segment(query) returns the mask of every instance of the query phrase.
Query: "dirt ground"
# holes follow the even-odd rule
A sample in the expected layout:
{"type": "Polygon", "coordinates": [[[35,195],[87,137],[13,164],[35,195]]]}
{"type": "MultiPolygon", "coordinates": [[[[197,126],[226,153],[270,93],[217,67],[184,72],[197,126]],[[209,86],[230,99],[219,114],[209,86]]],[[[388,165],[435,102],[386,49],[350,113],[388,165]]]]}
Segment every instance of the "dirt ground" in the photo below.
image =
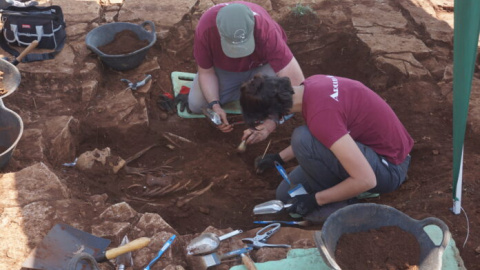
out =
{"type": "MultiPolygon", "coordinates": [[[[110,147],[113,153],[124,158],[130,157],[152,144],[159,144],[128,165],[133,167],[152,168],[163,166],[160,170],[150,172],[148,177],[170,175],[173,180],[186,185],[184,189],[158,196],[145,196],[146,191],[154,189],[146,185],[146,177],[127,174],[123,171],[118,174],[94,175],[58,166],[55,170],[59,177],[68,179],[73,196],[83,200],[94,194],[108,193],[110,203],[125,201],[138,211],[158,213],[180,234],[201,233],[207,226],[248,230],[257,227],[252,221],[260,218],[252,215],[253,206],[274,198],[275,190],[282,177],[274,170],[261,175],[255,174],[253,166],[254,158],[264,153],[268,141],[248,147],[246,153],[238,154],[235,150],[239,143],[244,127],[238,125],[232,133],[224,134],[212,127],[203,119],[183,119],[174,114],[167,114],[158,108],[157,101],[160,94],[173,91],[170,76],[172,71],[197,72],[192,54],[192,39],[191,18],[185,16],[183,23],[173,30],[171,37],[149,50],[147,58],[158,57],[162,69],[152,74],[153,88],[146,96],[150,120],[149,130],[141,129],[122,134],[113,129],[99,131],[86,115],[76,114],[82,124],[82,139],[78,147],[78,153],[110,147]],[[181,143],[173,151],[164,146],[169,143],[162,135],[165,131],[190,139],[194,143],[181,143]],[[199,190],[208,186],[213,183],[207,192],[183,205],[179,205],[177,200],[192,190],[199,190]],[[168,53],[168,48],[177,48],[177,54],[168,53]],[[176,35],[175,31],[182,31],[183,35],[176,35]]],[[[450,209],[452,205],[452,107],[441,94],[439,89],[429,82],[417,81],[404,81],[393,74],[388,77],[390,89],[375,89],[374,82],[380,75],[371,62],[368,49],[358,45],[358,40],[346,29],[330,37],[346,47],[330,46],[318,51],[318,55],[307,55],[300,53],[306,44],[293,42],[301,35],[310,35],[309,41],[319,45],[322,41],[315,38],[326,31],[315,17],[286,18],[280,22],[289,36],[290,45],[306,76],[317,74],[329,74],[357,79],[370,86],[390,104],[415,140],[408,179],[396,192],[361,201],[390,205],[416,219],[421,219],[433,216],[443,220],[449,227],[467,269],[479,269],[480,253],[480,217],[478,208],[480,180],[475,171],[480,162],[480,143],[474,134],[467,131],[465,145],[463,194],[462,201],[463,213],[455,216],[450,209]]],[[[297,115],[275,131],[271,136],[272,141],[268,153],[276,152],[288,146],[290,135],[294,128],[303,123],[301,115],[297,115]]],[[[103,88],[123,90],[126,86],[118,79],[135,71],[118,72],[105,67],[102,72],[103,88]]],[[[28,79],[22,80],[20,87],[30,89],[34,87],[28,79]]],[[[21,97],[12,96],[8,102],[19,103],[23,102],[21,97]]],[[[292,161],[286,164],[287,171],[297,165],[292,161]]],[[[288,219],[283,215],[275,215],[275,219],[288,219]]],[[[73,108],[77,106],[73,100],[71,104],[63,104],[73,108]]],[[[239,115],[231,118],[241,120],[239,115]]]]}

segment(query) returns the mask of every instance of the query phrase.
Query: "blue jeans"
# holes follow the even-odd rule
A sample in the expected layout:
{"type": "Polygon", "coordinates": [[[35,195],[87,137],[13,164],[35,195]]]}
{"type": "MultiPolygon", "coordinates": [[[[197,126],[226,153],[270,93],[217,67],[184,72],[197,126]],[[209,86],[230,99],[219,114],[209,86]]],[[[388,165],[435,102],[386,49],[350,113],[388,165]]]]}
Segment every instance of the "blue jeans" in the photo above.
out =
{"type": "MultiPolygon", "coordinates": [[[[327,148],[314,137],[310,132],[307,126],[297,127],[292,135],[291,144],[299,165],[288,175],[293,185],[301,183],[309,193],[315,193],[319,191],[327,189],[336,185],[350,176],[346,171],[330,149],[327,148]]],[[[389,162],[383,157],[376,153],[369,147],[357,142],[357,145],[366,158],[373,170],[377,180],[377,186],[368,191],[372,193],[387,193],[395,190],[405,181],[410,161],[410,154],[401,164],[396,165],[389,162]]],[[[277,188],[276,197],[286,203],[291,198],[288,193],[290,186],[284,179],[277,188]]]]}
{"type": "MultiPolygon", "coordinates": [[[[234,101],[239,100],[240,96],[240,86],[245,82],[249,80],[258,73],[262,73],[263,75],[274,76],[276,75],[269,63],[267,64],[244,72],[230,72],[214,67],[215,72],[218,79],[220,104],[225,104],[234,101]]],[[[190,110],[194,113],[201,113],[203,108],[208,104],[200,87],[197,73],[194,79],[192,88],[189,95],[188,100],[190,110]]]]}

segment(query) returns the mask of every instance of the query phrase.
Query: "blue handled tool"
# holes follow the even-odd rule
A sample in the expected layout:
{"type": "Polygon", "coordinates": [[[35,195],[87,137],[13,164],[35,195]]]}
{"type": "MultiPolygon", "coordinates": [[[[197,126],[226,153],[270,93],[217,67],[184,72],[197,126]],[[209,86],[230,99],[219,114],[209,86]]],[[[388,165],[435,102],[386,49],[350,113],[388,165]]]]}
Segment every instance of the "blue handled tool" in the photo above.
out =
{"type": "Polygon", "coordinates": [[[292,185],[285,170],[281,164],[279,162],[275,161],[274,163],[276,168],[286,182],[291,186],[292,186],[292,185]]]}
{"type": "Polygon", "coordinates": [[[172,235],[169,240],[165,243],[158,253],[158,255],[143,269],[146,270],[150,270],[150,268],[161,256],[170,246],[174,240],[176,236],[177,235],[172,235]]]}
{"type": "Polygon", "coordinates": [[[307,226],[310,224],[309,221],[303,220],[305,221],[255,221],[252,223],[257,224],[264,224],[279,223],[289,225],[307,226]]]}
{"type": "Polygon", "coordinates": [[[152,77],[152,76],[148,74],[144,79],[138,82],[133,83],[127,79],[121,79],[121,81],[127,83],[128,87],[127,86],[126,90],[130,89],[132,90],[136,90],[140,87],[146,84],[152,77]]]}
{"type": "Polygon", "coordinates": [[[291,187],[291,188],[288,192],[289,194],[292,198],[298,195],[301,195],[308,194],[308,193],[305,189],[302,184],[297,184],[299,185],[293,186],[293,185],[289,179],[287,174],[285,170],[281,164],[278,162],[276,161],[274,162],[275,166],[283,178],[291,187]]]}

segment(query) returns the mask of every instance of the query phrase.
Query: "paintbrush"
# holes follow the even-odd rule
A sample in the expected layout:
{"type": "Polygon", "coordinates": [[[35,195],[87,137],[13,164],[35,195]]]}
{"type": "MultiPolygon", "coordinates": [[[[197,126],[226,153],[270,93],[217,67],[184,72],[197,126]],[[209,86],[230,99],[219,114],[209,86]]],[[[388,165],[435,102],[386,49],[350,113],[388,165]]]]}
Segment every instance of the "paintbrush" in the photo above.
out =
{"type": "Polygon", "coordinates": [[[310,225],[310,222],[306,220],[302,221],[254,221],[254,224],[267,224],[276,223],[280,223],[288,225],[296,225],[305,227],[310,225]]]}
{"type": "Polygon", "coordinates": [[[250,133],[252,134],[249,134],[245,140],[242,140],[240,144],[237,148],[237,152],[240,153],[244,153],[246,150],[246,140],[254,133],[250,133]]]}

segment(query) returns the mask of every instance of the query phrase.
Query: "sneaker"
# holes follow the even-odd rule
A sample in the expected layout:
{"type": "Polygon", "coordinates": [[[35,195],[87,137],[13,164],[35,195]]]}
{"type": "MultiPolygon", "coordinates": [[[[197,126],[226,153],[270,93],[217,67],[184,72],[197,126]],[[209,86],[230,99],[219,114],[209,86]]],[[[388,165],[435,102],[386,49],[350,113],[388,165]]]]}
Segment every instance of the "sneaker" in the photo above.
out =
{"type": "Polygon", "coordinates": [[[380,196],[380,194],[379,193],[375,193],[365,192],[360,194],[355,198],[359,199],[374,198],[376,198],[380,196]]]}
{"type": "Polygon", "coordinates": [[[293,218],[297,219],[303,217],[299,214],[295,213],[289,213],[289,215],[293,218]]]}

